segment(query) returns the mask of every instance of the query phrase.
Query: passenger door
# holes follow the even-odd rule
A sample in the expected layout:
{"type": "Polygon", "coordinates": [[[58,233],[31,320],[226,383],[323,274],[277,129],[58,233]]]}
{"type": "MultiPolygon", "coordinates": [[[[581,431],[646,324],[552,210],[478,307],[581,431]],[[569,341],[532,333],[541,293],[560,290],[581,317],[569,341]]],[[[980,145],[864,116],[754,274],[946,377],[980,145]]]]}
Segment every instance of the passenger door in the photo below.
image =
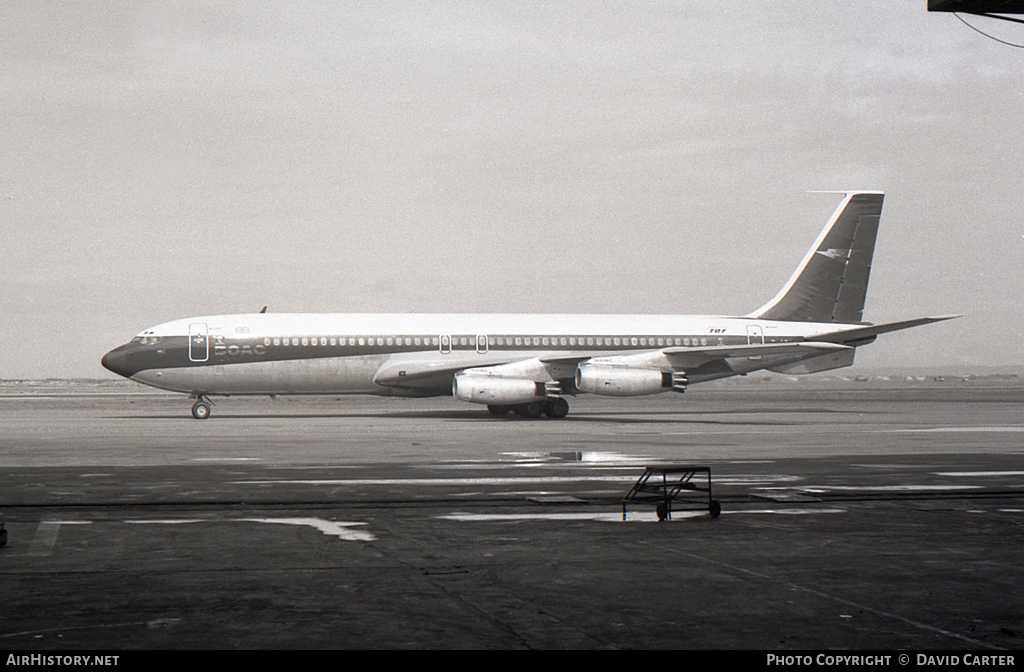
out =
{"type": "Polygon", "coordinates": [[[204,323],[194,323],[189,325],[189,360],[193,362],[206,362],[209,357],[209,343],[207,325],[204,323]]]}
{"type": "MultiPolygon", "coordinates": [[[[747,325],[747,337],[748,345],[764,345],[764,340],[763,331],[761,325],[747,325]]],[[[756,356],[750,356],[749,359],[756,360],[762,357],[758,355],[756,356]]]]}

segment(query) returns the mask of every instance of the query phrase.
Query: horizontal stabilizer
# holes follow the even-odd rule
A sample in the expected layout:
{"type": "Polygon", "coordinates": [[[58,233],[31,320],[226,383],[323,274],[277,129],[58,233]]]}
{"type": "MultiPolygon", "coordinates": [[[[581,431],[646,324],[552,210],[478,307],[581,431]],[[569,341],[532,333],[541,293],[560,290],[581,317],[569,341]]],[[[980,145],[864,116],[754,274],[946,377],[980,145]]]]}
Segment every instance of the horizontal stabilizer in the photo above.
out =
{"type": "Polygon", "coordinates": [[[928,317],[889,323],[873,325],[818,335],[814,337],[815,341],[834,343],[850,343],[873,338],[877,335],[957,318],[962,315],[947,315],[943,316],[928,317]]]}

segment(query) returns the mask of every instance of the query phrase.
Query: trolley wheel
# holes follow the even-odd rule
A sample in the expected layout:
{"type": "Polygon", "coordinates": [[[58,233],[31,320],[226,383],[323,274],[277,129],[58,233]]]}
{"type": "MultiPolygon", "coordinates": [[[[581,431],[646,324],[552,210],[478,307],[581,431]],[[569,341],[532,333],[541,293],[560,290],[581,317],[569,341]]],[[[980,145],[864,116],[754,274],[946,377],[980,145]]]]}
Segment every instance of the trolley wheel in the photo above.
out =
{"type": "Polygon", "coordinates": [[[191,412],[194,418],[200,420],[208,418],[211,412],[211,407],[206,401],[197,401],[192,407],[191,412]]]}
{"type": "Polygon", "coordinates": [[[720,503],[716,500],[711,500],[709,507],[709,513],[712,518],[718,518],[721,512],[721,507],[720,503]]]}

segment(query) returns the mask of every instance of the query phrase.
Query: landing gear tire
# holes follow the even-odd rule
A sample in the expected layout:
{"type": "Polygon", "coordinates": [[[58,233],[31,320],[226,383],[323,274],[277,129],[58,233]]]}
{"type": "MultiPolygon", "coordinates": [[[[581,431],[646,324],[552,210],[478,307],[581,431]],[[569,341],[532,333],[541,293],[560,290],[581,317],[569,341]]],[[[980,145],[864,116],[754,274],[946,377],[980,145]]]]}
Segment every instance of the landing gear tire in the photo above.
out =
{"type": "Polygon", "coordinates": [[[664,502],[659,502],[656,506],[656,512],[659,523],[665,521],[668,517],[668,508],[664,502]]]}
{"type": "Polygon", "coordinates": [[[542,413],[544,409],[542,402],[538,401],[518,405],[513,408],[514,412],[521,417],[532,419],[539,417],[542,413]]]}
{"type": "Polygon", "coordinates": [[[558,419],[566,417],[569,411],[569,404],[565,399],[558,397],[549,399],[544,402],[544,412],[549,418],[558,419]]]}
{"type": "Polygon", "coordinates": [[[495,416],[502,417],[506,416],[512,409],[508,406],[492,405],[488,405],[488,410],[491,414],[495,416]]]}
{"type": "Polygon", "coordinates": [[[709,505],[709,513],[712,518],[718,518],[721,512],[721,507],[720,503],[716,500],[712,500],[709,505]]]}
{"type": "Polygon", "coordinates": [[[192,416],[196,419],[200,420],[207,419],[211,413],[211,408],[210,404],[201,400],[194,403],[191,409],[192,416]]]}

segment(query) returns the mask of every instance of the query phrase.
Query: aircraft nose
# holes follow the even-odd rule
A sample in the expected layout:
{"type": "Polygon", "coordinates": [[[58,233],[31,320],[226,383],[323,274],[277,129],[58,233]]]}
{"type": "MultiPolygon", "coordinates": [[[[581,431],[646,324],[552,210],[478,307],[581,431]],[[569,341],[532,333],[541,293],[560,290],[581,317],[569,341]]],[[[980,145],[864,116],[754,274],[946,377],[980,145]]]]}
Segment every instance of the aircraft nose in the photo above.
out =
{"type": "Polygon", "coordinates": [[[127,364],[127,358],[124,349],[124,345],[109,352],[102,357],[101,364],[107,369],[119,375],[126,377],[130,377],[131,373],[127,364]]]}

